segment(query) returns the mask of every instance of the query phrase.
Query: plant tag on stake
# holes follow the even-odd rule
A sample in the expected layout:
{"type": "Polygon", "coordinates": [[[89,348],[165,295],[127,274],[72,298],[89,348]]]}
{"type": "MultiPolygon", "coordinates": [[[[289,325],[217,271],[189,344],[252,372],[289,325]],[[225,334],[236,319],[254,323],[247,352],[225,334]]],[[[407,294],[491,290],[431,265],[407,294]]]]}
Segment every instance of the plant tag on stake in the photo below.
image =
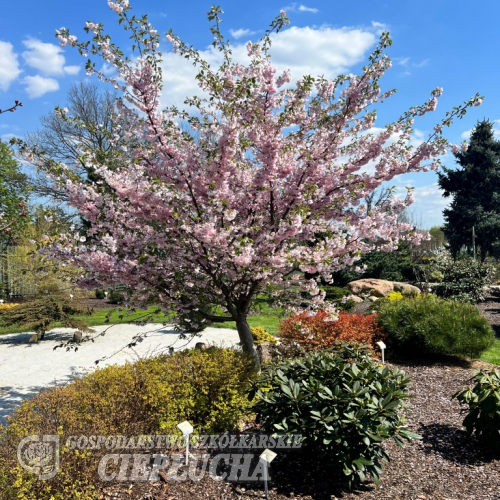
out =
{"type": "Polygon", "coordinates": [[[381,341],[377,342],[377,344],[380,347],[382,355],[382,363],[385,363],[384,354],[384,350],[385,352],[386,347],[385,343],[381,341]]]}
{"type": "Polygon", "coordinates": [[[177,425],[177,427],[182,433],[185,438],[186,444],[186,456],[185,465],[188,465],[189,447],[189,437],[190,435],[194,430],[193,426],[187,421],[185,421],[177,425]]]}
{"type": "Polygon", "coordinates": [[[277,455],[276,453],[269,449],[265,449],[261,455],[260,454],[259,461],[264,465],[263,474],[264,483],[265,491],[265,498],[268,498],[268,466],[277,455]]]}

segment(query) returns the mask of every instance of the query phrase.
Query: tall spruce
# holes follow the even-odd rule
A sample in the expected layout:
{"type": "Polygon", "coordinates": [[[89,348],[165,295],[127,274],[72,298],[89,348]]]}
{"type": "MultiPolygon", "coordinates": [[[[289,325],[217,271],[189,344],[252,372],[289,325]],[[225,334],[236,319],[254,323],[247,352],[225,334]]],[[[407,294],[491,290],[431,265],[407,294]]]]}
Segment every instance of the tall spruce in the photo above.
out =
{"type": "Polygon", "coordinates": [[[464,152],[453,153],[459,165],[458,169],[444,168],[444,173],[438,173],[439,179],[438,183],[445,197],[453,196],[450,207],[443,211],[445,222],[443,229],[448,241],[451,253],[455,259],[464,246],[471,255],[473,251],[473,229],[474,227],[476,252],[483,262],[488,255],[498,258],[500,254],[500,141],[494,139],[493,124],[486,119],[477,124],[472,132],[468,149],[464,152]]]}

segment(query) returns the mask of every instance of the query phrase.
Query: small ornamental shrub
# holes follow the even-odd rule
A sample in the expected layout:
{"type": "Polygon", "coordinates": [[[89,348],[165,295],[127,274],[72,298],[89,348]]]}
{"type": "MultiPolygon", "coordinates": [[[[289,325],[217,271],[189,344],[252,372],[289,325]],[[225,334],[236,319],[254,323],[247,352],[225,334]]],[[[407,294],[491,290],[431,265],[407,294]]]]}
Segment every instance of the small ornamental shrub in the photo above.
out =
{"type": "Polygon", "coordinates": [[[83,315],[90,315],[92,311],[87,308],[81,308],[68,298],[61,295],[49,295],[42,298],[38,298],[32,301],[17,305],[17,306],[0,312],[0,327],[8,327],[17,326],[24,329],[33,331],[36,333],[30,338],[30,342],[36,342],[43,339],[45,334],[53,323],[60,322],[63,326],[71,328],[76,328],[84,332],[93,331],[83,320],[77,317],[83,315]]]}
{"type": "Polygon", "coordinates": [[[304,448],[325,453],[330,461],[342,467],[351,484],[363,482],[369,473],[377,485],[382,471],[381,461],[389,459],[382,446],[383,441],[393,438],[398,445],[403,446],[402,438],[409,440],[420,437],[408,431],[401,409],[405,408],[404,400],[408,397],[408,387],[410,380],[404,373],[394,368],[389,368],[374,362],[369,349],[358,345],[337,344],[336,349],[310,354],[302,358],[283,361],[264,370],[256,383],[249,397],[257,397],[253,407],[264,431],[288,434],[302,434],[304,448]]]}
{"type": "Polygon", "coordinates": [[[410,355],[455,355],[473,357],[477,357],[490,346],[494,338],[494,333],[489,323],[474,305],[453,301],[443,300],[429,294],[418,298],[406,298],[395,301],[379,300],[375,304],[378,315],[375,322],[387,333],[387,342],[390,348],[401,354],[410,355]]]}
{"type": "Polygon", "coordinates": [[[403,299],[403,294],[400,292],[399,292],[395,291],[397,292],[392,292],[388,294],[385,298],[390,301],[394,301],[403,299]]]}
{"type": "Polygon", "coordinates": [[[1,304],[0,305],[0,314],[1,314],[14,308],[20,304],[14,304],[8,303],[10,304],[3,303],[1,304]]]}
{"type": "MultiPolygon", "coordinates": [[[[235,429],[243,416],[249,412],[248,390],[254,372],[252,360],[240,351],[211,348],[205,351],[195,350],[182,351],[173,355],[142,359],[136,363],[100,369],[63,387],[51,388],[26,401],[9,419],[8,425],[0,428],[0,499],[21,498],[25,500],[40,500],[97,499],[98,486],[102,484],[97,475],[99,461],[106,453],[112,453],[104,447],[89,450],[69,449],[66,445],[70,436],[139,436],[180,434],[176,427],[179,422],[189,420],[200,434],[211,434],[235,429]],[[17,461],[17,446],[23,437],[35,434],[59,435],[61,446],[61,467],[57,475],[49,481],[40,481],[37,476],[24,471],[17,461]]],[[[146,453],[137,444],[137,450],[131,449],[126,453],[146,453]]]]}
{"type": "Polygon", "coordinates": [[[384,338],[384,333],[375,320],[376,315],[351,314],[339,313],[337,320],[321,309],[315,316],[308,316],[306,312],[299,314],[294,314],[280,323],[278,334],[285,353],[291,356],[310,351],[331,348],[338,342],[352,342],[364,345],[375,346],[376,342],[384,338]]]}
{"type": "Polygon", "coordinates": [[[495,456],[500,458],[500,370],[483,370],[476,374],[471,380],[475,383],[474,388],[470,385],[466,388],[454,394],[453,397],[463,404],[468,405],[468,413],[463,422],[464,427],[469,435],[475,434],[482,441],[494,452],[495,456]]]}
{"type": "Polygon", "coordinates": [[[448,263],[442,272],[443,276],[440,283],[433,288],[433,291],[440,297],[468,303],[476,303],[484,300],[484,287],[491,283],[491,279],[493,272],[492,266],[470,259],[466,259],[448,263]]]}
{"type": "Polygon", "coordinates": [[[105,291],[106,290],[100,289],[96,289],[95,292],[95,298],[101,300],[106,298],[105,291]]]}
{"type": "Polygon", "coordinates": [[[267,342],[269,342],[275,344],[277,343],[277,340],[273,335],[266,331],[264,327],[254,327],[256,328],[251,328],[251,330],[253,338],[255,344],[261,344],[267,342]]]}

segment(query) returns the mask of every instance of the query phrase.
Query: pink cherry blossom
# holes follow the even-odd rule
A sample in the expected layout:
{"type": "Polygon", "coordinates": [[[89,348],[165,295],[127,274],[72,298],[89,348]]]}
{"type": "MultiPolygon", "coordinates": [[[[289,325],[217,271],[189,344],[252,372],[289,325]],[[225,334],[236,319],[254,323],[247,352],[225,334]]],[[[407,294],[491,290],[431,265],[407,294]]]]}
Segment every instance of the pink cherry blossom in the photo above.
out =
{"type": "MultiPolygon", "coordinates": [[[[275,305],[297,310],[304,301],[299,291],[309,292],[309,307],[335,309],[324,304],[324,295],[318,288],[320,278],[330,283],[333,272],[353,263],[383,240],[382,250],[391,251],[403,239],[421,240],[422,236],[409,225],[397,225],[398,215],[415,200],[411,191],[403,200],[392,198],[368,212],[362,198],[396,176],[439,167],[438,159],[452,146],[437,132],[479,100],[477,96],[445,117],[428,139],[417,146],[411,145],[414,119],[435,110],[442,89],[434,89],[426,102],[409,110],[384,127],[376,123],[376,106],[394,93],[380,91],[380,80],[391,64],[383,50],[391,43],[386,33],[361,75],[342,75],[332,80],[302,77],[292,87],[289,70],[278,76],[268,52],[271,34],[287,25],[283,10],[273,22],[270,32],[258,43],[248,43],[248,65],[234,63],[225,39],[214,25],[215,43],[226,59],[219,71],[203,61],[199,53],[172,34],[166,35],[181,57],[191,60],[199,70],[197,82],[204,97],[188,101],[194,111],[189,116],[175,107],[164,109],[161,104],[161,54],[156,51],[158,35],[148,22],[139,30],[127,13],[128,1],[109,1],[109,6],[121,16],[122,25],[134,30],[135,43],[142,50],[140,59],[127,60],[104,34],[102,25],[86,25],[94,32],[92,54],[114,63],[117,73],[112,78],[92,68],[98,77],[123,91],[113,120],[118,128],[126,120],[127,147],[115,147],[113,161],[108,164],[97,151],[84,150],[85,163],[92,165],[100,181],[89,183],[59,165],[49,175],[67,195],[70,205],[90,222],[85,241],[64,234],[50,247],[53,256],[86,270],[80,284],[90,287],[125,283],[131,292],[129,303],[146,305],[153,295],[167,311],[175,311],[179,319],[197,313],[196,322],[235,320],[242,346],[256,356],[247,317],[258,294],[268,293],[275,305]],[[206,306],[217,306],[222,312],[218,317],[207,312],[206,306]],[[368,164],[375,165],[371,175],[361,169],[368,164]],[[306,280],[303,273],[318,273],[316,278],[306,280]]],[[[63,27],[57,35],[63,44],[73,40],[63,27]]],[[[74,42],[81,52],[88,52],[89,44],[74,42]]],[[[209,13],[218,21],[220,13],[215,6],[209,13]]],[[[51,163],[38,156],[39,167],[51,163]]]]}

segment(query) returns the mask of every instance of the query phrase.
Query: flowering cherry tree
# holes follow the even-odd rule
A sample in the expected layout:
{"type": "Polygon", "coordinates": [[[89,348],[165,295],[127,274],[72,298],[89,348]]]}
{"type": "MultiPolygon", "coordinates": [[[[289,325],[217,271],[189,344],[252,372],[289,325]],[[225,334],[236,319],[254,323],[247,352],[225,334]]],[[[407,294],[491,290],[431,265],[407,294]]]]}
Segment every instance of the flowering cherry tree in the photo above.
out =
{"type": "MultiPolygon", "coordinates": [[[[71,204],[91,225],[86,233],[67,234],[52,245],[51,253],[87,271],[81,283],[91,287],[107,284],[127,284],[131,291],[130,302],[139,305],[159,299],[165,310],[201,329],[204,322],[235,321],[242,345],[258,362],[247,317],[259,293],[273,294],[277,304],[299,308],[302,290],[310,293],[309,307],[320,306],[324,298],[316,279],[304,280],[304,271],[330,281],[332,272],[353,263],[376,242],[384,241],[383,250],[393,250],[401,238],[422,238],[407,225],[396,225],[398,214],[414,201],[410,191],[403,201],[392,197],[369,211],[360,201],[384,182],[400,174],[439,168],[439,157],[452,147],[441,132],[470,107],[481,103],[479,95],[448,113],[424,143],[411,146],[414,118],[435,110],[442,89],[432,90],[429,101],[411,109],[383,128],[374,128],[377,104],[390,97],[394,91],[381,92],[379,81],[391,64],[384,50],[392,43],[385,33],[360,75],[341,75],[333,80],[304,76],[293,84],[288,70],[279,75],[270,58],[271,38],[289,22],[283,10],[259,43],[248,43],[248,64],[233,62],[230,46],[219,31],[221,8],[213,7],[208,14],[215,45],[224,59],[216,71],[200,55],[171,32],[166,35],[176,52],[197,66],[200,95],[186,100],[189,111],[160,107],[162,86],[160,36],[144,18],[132,17],[128,0],[108,1],[133,41],[134,55],[128,59],[106,33],[102,24],[88,22],[85,30],[93,39],[81,42],[64,27],[56,33],[62,44],[73,45],[86,57],[99,56],[115,68],[114,76],[100,72],[90,58],[87,63],[87,74],[96,74],[122,93],[118,103],[117,126],[126,121],[128,145],[118,147],[112,162],[102,162],[94,150],[81,148],[85,161],[93,164],[99,180],[92,182],[77,177],[63,165],[53,165],[49,174],[67,193],[71,204]]],[[[60,116],[73,120],[63,108],[60,116]]]]}

